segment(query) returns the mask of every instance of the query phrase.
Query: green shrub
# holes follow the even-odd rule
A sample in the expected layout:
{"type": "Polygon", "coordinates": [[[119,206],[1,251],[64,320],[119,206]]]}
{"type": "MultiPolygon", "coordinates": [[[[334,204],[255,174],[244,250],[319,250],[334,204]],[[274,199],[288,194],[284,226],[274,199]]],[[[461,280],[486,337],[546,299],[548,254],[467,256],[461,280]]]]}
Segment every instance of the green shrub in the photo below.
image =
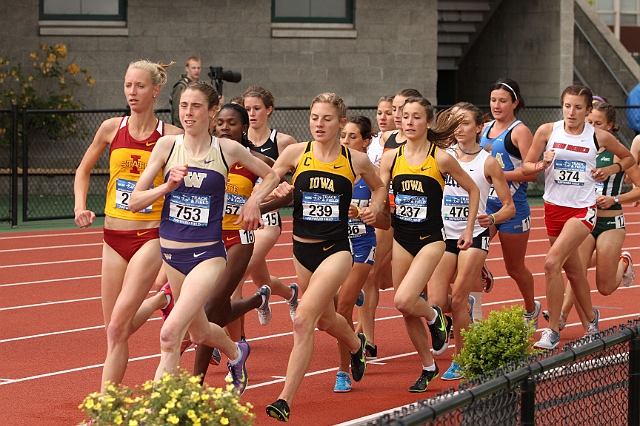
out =
{"type": "Polygon", "coordinates": [[[468,330],[462,330],[461,333],[464,340],[464,346],[460,353],[454,357],[454,361],[458,362],[465,378],[470,379],[492,371],[507,364],[521,360],[538,351],[533,349],[533,337],[535,330],[527,325],[523,316],[525,312],[521,306],[515,305],[510,308],[505,306],[501,311],[492,311],[487,319],[471,324],[468,330]]]}

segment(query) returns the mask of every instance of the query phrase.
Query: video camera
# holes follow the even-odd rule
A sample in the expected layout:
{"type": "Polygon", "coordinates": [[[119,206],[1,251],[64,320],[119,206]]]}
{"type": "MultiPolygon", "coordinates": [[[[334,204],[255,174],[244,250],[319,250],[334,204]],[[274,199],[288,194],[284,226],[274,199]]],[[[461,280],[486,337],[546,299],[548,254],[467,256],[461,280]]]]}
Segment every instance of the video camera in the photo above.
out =
{"type": "Polygon", "coordinates": [[[220,96],[222,95],[223,81],[237,83],[241,81],[242,77],[241,73],[236,71],[229,70],[225,70],[221,67],[215,67],[211,66],[208,75],[211,80],[212,84],[214,84],[220,96]]]}

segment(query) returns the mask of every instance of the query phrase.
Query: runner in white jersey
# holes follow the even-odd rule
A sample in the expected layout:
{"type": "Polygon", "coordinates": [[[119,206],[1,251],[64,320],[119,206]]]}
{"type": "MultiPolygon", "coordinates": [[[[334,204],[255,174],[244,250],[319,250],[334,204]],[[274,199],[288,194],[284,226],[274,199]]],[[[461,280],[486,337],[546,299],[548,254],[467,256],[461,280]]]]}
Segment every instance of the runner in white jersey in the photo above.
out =
{"type": "MultiPolygon", "coordinates": [[[[442,207],[443,220],[446,237],[445,253],[436,268],[428,284],[428,295],[430,302],[440,306],[444,312],[451,312],[455,323],[454,332],[456,340],[455,353],[459,354],[464,344],[460,330],[467,330],[471,322],[469,312],[473,302],[470,293],[480,280],[480,272],[489,250],[489,226],[497,222],[502,223],[511,218],[516,211],[507,182],[501,167],[497,160],[479,146],[479,141],[484,122],[484,115],[478,108],[469,103],[459,103],[454,106],[455,113],[463,116],[462,121],[455,134],[458,144],[446,150],[458,161],[461,168],[471,177],[478,187],[480,194],[477,218],[474,224],[472,245],[467,250],[461,250],[457,245],[458,240],[465,230],[469,213],[469,193],[463,188],[448,174],[445,179],[442,207]],[[486,204],[492,184],[501,203],[501,208],[492,214],[486,214],[486,204]],[[450,293],[451,281],[453,285],[450,293]]],[[[460,367],[455,361],[441,377],[445,380],[461,379],[460,367]]]]}
{"type": "Polygon", "coordinates": [[[585,313],[588,324],[588,334],[598,333],[599,312],[592,307],[589,285],[577,249],[594,227],[596,222],[596,198],[595,191],[596,181],[602,182],[612,174],[630,167],[634,162],[630,152],[609,133],[600,129],[595,129],[584,120],[592,108],[592,92],[584,86],[573,85],[566,88],[561,97],[564,120],[554,123],[546,123],[537,130],[531,147],[521,169],[525,175],[545,170],[545,223],[551,247],[545,259],[546,297],[549,313],[549,329],[545,330],[534,347],[544,349],[554,349],[560,343],[559,320],[564,291],[563,268],[573,288],[576,303],[585,313]],[[621,160],[615,165],[596,169],[596,156],[600,147],[607,149],[621,160]],[[543,160],[538,160],[544,152],[543,160]]]}

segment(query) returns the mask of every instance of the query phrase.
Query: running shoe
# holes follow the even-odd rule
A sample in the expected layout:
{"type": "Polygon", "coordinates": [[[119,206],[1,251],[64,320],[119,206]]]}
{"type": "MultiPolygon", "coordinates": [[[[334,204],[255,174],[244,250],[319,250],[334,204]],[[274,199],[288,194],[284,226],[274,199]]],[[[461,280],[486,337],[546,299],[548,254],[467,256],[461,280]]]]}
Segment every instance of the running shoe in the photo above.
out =
{"type": "Polygon", "coordinates": [[[220,350],[218,348],[214,348],[212,354],[211,359],[210,357],[209,364],[212,365],[219,365],[221,361],[221,357],[222,357],[220,350]]]}
{"type": "Polygon", "coordinates": [[[423,300],[427,301],[427,297],[425,293],[423,291],[422,293],[421,291],[420,296],[423,300]]]}
{"type": "Polygon", "coordinates": [[[270,287],[266,285],[261,286],[255,294],[262,296],[262,304],[257,308],[258,316],[260,324],[264,326],[268,325],[272,317],[272,311],[269,302],[271,291],[270,287]]]}
{"type": "Polygon", "coordinates": [[[529,312],[525,313],[524,318],[527,325],[537,331],[539,316],[541,312],[542,308],[540,301],[534,301],[534,308],[533,312],[529,312]]]}
{"type": "Polygon", "coordinates": [[[363,377],[365,373],[366,369],[366,359],[364,354],[367,342],[366,336],[362,333],[357,333],[357,335],[360,340],[361,344],[359,349],[355,354],[351,353],[351,370],[352,376],[355,382],[359,382],[363,377]]]}
{"type": "Polygon", "coordinates": [[[423,369],[420,377],[416,381],[409,389],[409,392],[416,393],[424,392],[427,390],[428,384],[436,378],[437,378],[439,374],[439,370],[437,365],[434,360],[435,369],[434,371],[430,371],[423,369]]]}
{"type": "Polygon", "coordinates": [[[169,281],[161,288],[161,291],[165,293],[165,296],[169,299],[167,304],[164,308],[160,308],[160,310],[162,314],[162,318],[163,322],[164,322],[170,313],[173,308],[174,304],[174,299],[169,281]]]}
{"type": "Polygon", "coordinates": [[[365,298],[365,294],[363,290],[360,290],[358,298],[355,303],[355,305],[359,307],[363,305],[364,303],[365,298]]]}
{"type": "Polygon", "coordinates": [[[450,316],[446,315],[444,315],[446,324],[446,340],[445,344],[440,350],[436,351],[433,349],[431,349],[433,355],[440,355],[446,351],[449,345],[452,334],[453,320],[450,316]]]}
{"type": "Polygon", "coordinates": [[[448,334],[447,323],[442,312],[441,308],[436,305],[433,305],[432,308],[435,312],[436,316],[435,321],[432,325],[427,323],[431,336],[432,344],[432,348],[435,354],[441,354],[447,349],[448,345],[448,334]]]}
{"type": "Polygon", "coordinates": [[[338,371],[336,377],[336,381],[334,389],[334,392],[339,393],[343,393],[350,392],[352,387],[351,380],[347,372],[342,371],[338,371]]]}
{"type": "Polygon", "coordinates": [[[587,323],[587,336],[591,336],[599,333],[599,324],[600,314],[598,309],[593,308],[594,314],[594,320],[590,322],[587,323]]]}
{"type": "Polygon", "coordinates": [[[293,283],[289,285],[292,291],[292,297],[288,300],[286,302],[289,307],[291,320],[294,320],[299,301],[298,302],[299,289],[298,285],[295,283],[293,283]]]}
{"type": "Polygon", "coordinates": [[[182,341],[180,351],[180,355],[181,355],[186,351],[189,349],[194,348],[196,345],[188,338],[187,338],[182,341]]]}
{"type": "Polygon", "coordinates": [[[377,357],[377,345],[372,345],[368,343],[366,344],[365,353],[365,358],[368,360],[375,360],[377,357]]]}
{"type": "MultiPolygon", "coordinates": [[[[566,319],[563,312],[561,312],[558,325],[559,325],[559,331],[562,331],[566,326],[566,319]]],[[[544,310],[541,312],[546,321],[549,322],[550,318],[548,310],[544,310]]]]}
{"type": "Polygon", "coordinates": [[[468,298],[469,303],[470,305],[469,314],[471,321],[471,323],[474,323],[474,319],[473,312],[475,304],[475,297],[471,295],[468,298]]]}
{"type": "Polygon", "coordinates": [[[539,349],[543,349],[550,350],[555,349],[559,345],[560,341],[560,334],[551,329],[545,329],[542,333],[540,340],[534,344],[534,348],[539,349]]]}
{"type": "Polygon", "coordinates": [[[462,371],[460,366],[457,362],[453,362],[451,365],[443,375],[442,378],[444,380],[458,380],[462,378],[463,376],[462,371]]]}
{"type": "Polygon", "coordinates": [[[487,293],[491,292],[492,289],[494,285],[494,278],[492,274],[488,269],[486,263],[482,265],[481,274],[481,282],[482,280],[483,291],[487,293]]]}
{"type": "Polygon", "coordinates": [[[623,273],[622,279],[622,283],[625,287],[629,287],[633,283],[635,278],[635,274],[634,265],[632,260],[631,255],[628,251],[623,251],[620,257],[627,260],[628,264],[623,273]]]}
{"type": "Polygon", "coordinates": [[[282,422],[288,422],[290,414],[290,409],[286,401],[282,399],[278,399],[278,400],[271,404],[267,405],[266,410],[267,415],[278,420],[282,422]]]}
{"type": "Polygon", "coordinates": [[[237,344],[240,355],[239,359],[234,361],[229,361],[227,365],[232,379],[232,383],[241,396],[244,392],[248,383],[248,379],[246,371],[246,361],[250,353],[250,345],[245,341],[239,341],[237,344]]]}

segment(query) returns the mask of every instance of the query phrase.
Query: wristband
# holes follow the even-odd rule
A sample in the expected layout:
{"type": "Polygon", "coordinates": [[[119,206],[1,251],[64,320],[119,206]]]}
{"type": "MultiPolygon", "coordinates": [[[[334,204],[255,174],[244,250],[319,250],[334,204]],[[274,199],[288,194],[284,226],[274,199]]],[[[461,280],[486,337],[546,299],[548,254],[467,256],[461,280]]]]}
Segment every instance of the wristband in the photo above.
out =
{"type": "Polygon", "coordinates": [[[617,165],[619,166],[619,170],[618,173],[622,172],[623,170],[623,168],[620,162],[615,162],[612,164],[617,165]]]}
{"type": "Polygon", "coordinates": [[[494,225],[495,223],[495,216],[492,214],[487,215],[489,216],[490,220],[490,225],[494,225]]]}

